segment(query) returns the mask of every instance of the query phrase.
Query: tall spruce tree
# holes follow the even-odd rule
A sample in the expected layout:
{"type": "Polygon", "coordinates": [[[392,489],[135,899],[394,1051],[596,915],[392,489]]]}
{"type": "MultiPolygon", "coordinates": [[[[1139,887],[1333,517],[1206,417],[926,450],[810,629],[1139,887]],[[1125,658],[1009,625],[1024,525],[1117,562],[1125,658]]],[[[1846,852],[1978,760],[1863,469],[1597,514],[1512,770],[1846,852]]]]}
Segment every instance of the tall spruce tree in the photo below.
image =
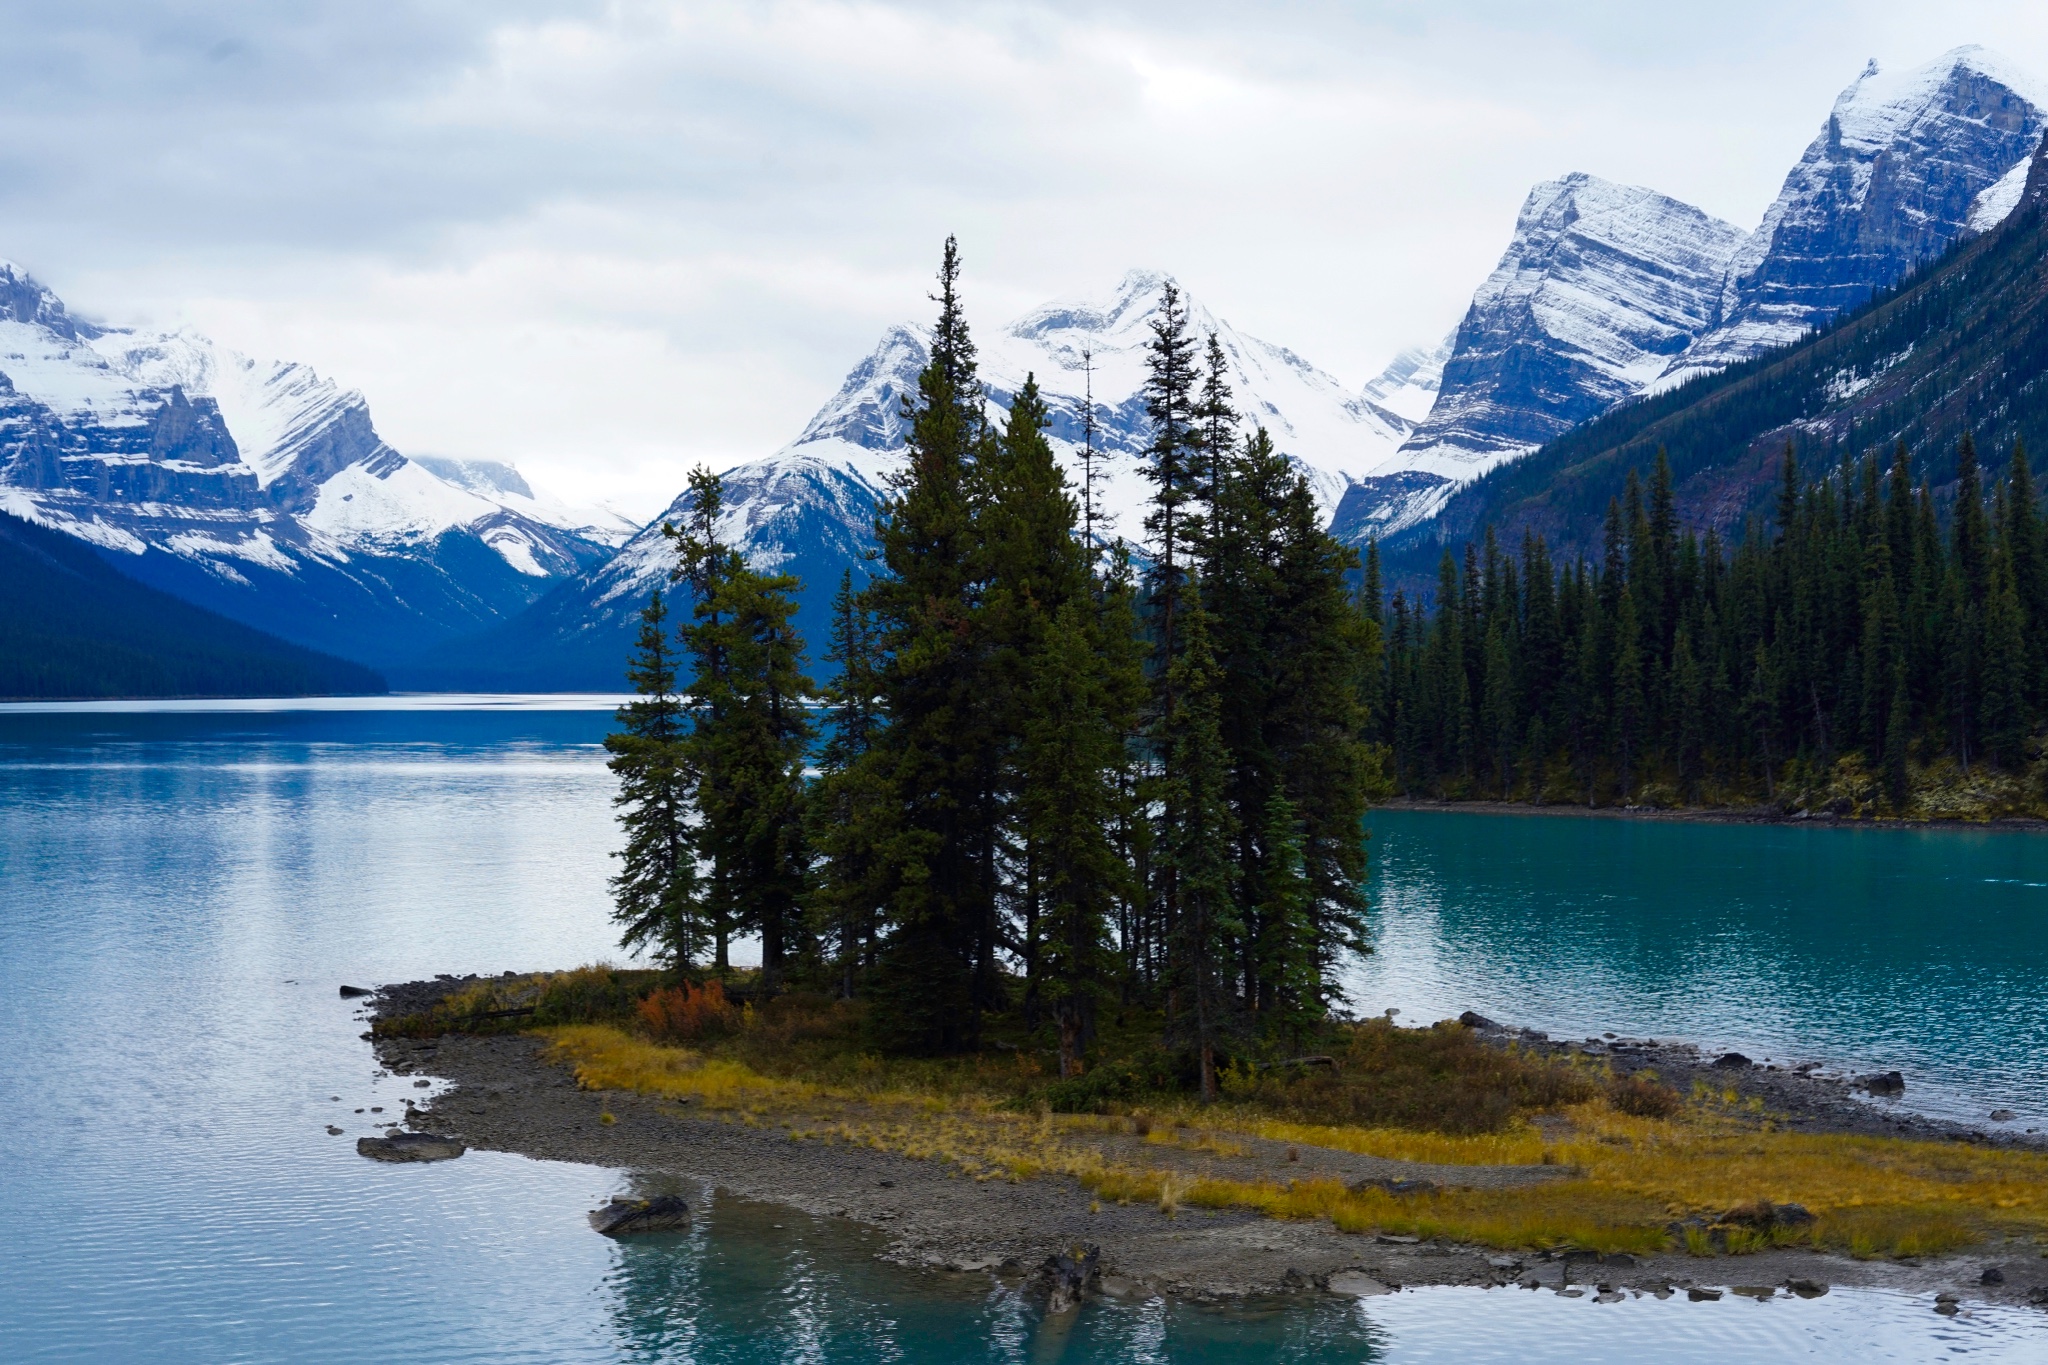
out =
{"type": "Polygon", "coordinates": [[[884,907],[877,883],[878,847],[889,826],[887,812],[891,794],[871,756],[882,724],[874,623],[853,585],[851,569],[845,571],[833,602],[827,661],[837,665],[836,675],[822,693],[828,735],[818,754],[818,776],[809,800],[810,842],[821,862],[811,901],[813,924],[836,952],[840,994],[852,999],[864,972],[871,970],[884,907]]]}
{"type": "MultiPolygon", "coordinates": [[[[680,632],[695,673],[687,688],[693,723],[687,747],[691,767],[699,776],[697,841],[710,870],[710,885],[720,934],[758,932],[762,946],[762,985],[767,994],[781,989],[789,958],[803,939],[809,853],[804,833],[805,761],[814,732],[807,710],[811,681],[802,673],[803,644],[794,627],[798,581],[790,575],[762,575],[748,568],[738,553],[710,538],[713,521],[703,519],[681,537],[680,568],[700,589],[692,623],[680,632]]],[[[719,477],[702,472],[700,506],[716,507],[723,497],[719,477]]]]}
{"type": "Polygon", "coordinates": [[[1178,1025],[1196,1054],[1203,1100],[1217,1098],[1217,1052],[1236,1022],[1237,998],[1232,986],[1238,938],[1243,932],[1229,849],[1237,838],[1236,822],[1227,800],[1228,753],[1220,736],[1216,662],[1210,646],[1206,612],[1192,593],[1184,617],[1184,649],[1173,665],[1176,703],[1162,730],[1167,752],[1164,807],[1172,814],[1161,833],[1159,860],[1171,868],[1179,900],[1177,916],[1170,927],[1171,971],[1184,1003],[1178,1025]]]}
{"type": "Polygon", "coordinates": [[[621,784],[613,800],[625,838],[620,870],[611,880],[615,920],[622,928],[622,947],[648,951],[672,971],[687,972],[702,954],[708,937],[697,895],[696,856],[689,819],[693,784],[685,753],[686,715],[677,687],[676,663],[666,624],[668,611],[658,585],[641,613],[641,623],[627,675],[637,697],[616,712],[620,729],[605,738],[609,767],[621,784]]]}
{"type": "Polygon", "coordinates": [[[942,260],[930,359],[919,375],[917,394],[905,397],[906,461],[876,522],[883,571],[865,593],[877,626],[882,661],[876,684],[887,723],[876,740],[873,759],[890,794],[891,829],[877,841],[877,889],[887,907],[887,934],[877,967],[873,1017],[879,1043],[893,1050],[938,1053],[976,1045],[983,1011],[997,1003],[997,792],[1002,746],[990,723],[987,654],[981,616],[984,567],[978,515],[977,468],[991,444],[969,331],[960,302],[958,245],[949,237],[942,260]]]}

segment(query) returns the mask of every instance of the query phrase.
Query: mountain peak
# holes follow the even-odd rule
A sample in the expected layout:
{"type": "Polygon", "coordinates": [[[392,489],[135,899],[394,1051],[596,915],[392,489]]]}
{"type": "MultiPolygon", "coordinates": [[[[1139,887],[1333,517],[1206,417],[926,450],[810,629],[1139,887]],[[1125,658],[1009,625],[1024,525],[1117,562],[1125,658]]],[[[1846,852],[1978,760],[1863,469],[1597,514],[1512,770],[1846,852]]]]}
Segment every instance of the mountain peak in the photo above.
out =
{"type": "Polygon", "coordinates": [[[2048,106],[2048,88],[2003,56],[1979,45],[1964,45],[1920,66],[1896,72],[1885,71],[1874,58],[1835,100],[1827,133],[1836,153],[1854,156],[1875,154],[1912,138],[1929,119],[1981,120],[1997,116],[1998,108],[2012,97],[2036,107],[2048,106]]]}
{"type": "Polygon", "coordinates": [[[72,317],[61,299],[15,263],[0,258],[0,321],[9,321],[42,328],[73,341],[88,341],[102,334],[101,329],[72,317]]]}

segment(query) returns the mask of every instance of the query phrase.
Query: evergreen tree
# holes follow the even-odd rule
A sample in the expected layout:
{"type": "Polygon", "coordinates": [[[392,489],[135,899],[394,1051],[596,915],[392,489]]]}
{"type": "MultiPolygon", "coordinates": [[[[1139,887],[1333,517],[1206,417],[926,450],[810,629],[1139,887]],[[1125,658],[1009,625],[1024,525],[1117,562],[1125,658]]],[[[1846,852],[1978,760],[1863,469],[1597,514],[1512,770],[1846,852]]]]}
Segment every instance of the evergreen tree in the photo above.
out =
{"type": "Polygon", "coordinates": [[[689,766],[698,775],[699,851],[708,862],[720,969],[724,969],[726,940],[733,933],[754,931],[762,937],[762,986],[770,995],[781,987],[788,957],[802,938],[810,852],[804,839],[805,759],[814,733],[806,708],[812,682],[801,671],[804,646],[793,625],[799,583],[793,576],[756,574],[735,552],[708,537],[723,490],[717,475],[699,470],[692,483],[699,487],[698,509],[714,509],[682,536],[679,572],[700,588],[692,623],[680,632],[695,673],[686,690],[693,723],[687,746],[689,766]]]}
{"type": "Polygon", "coordinates": [[[1268,802],[1260,841],[1266,855],[1259,873],[1255,900],[1263,940],[1258,954],[1268,976],[1260,1022],[1265,1032],[1297,1049],[1326,1014],[1327,995],[1317,945],[1313,891],[1307,873],[1302,826],[1294,804],[1277,790],[1268,802]]]}
{"type": "Polygon", "coordinates": [[[1185,1002],[1180,1026],[1197,1054],[1202,1098],[1211,1102],[1217,1097],[1217,1049],[1236,1020],[1231,978],[1237,940],[1242,931],[1228,850],[1238,834],[1225,796],[1229,758],[1220,734],[1216,667],[1209,641],[1207,614],[1195,600],[1184,615],[1184,649],[1173,665],[1176,704],[1164,727],[1168,792],[1164,805],[1172,814],[1161,834],[1160,860],[1171,868],[1180,900],[1171,947],[1174,976],[1185,1002]]]}
{"type": "Polygon", "coordinates": [[[949,237],[940,269],[939,315],[916,397],[905,397],[906,462],[876,523],[884,572],[867,590],[882,653],[877,692],[888,723],[876,740],[873,759],[893,799],[887,814],[893,825],[876,843],[877,889],[887,907],[888,929],[875,981],[877,1040],[894,1051],[945,1052],[976,1045],[982,1012],[996,1003],[997,864],[995,790],[1002,756],[989,724],[985,643],[980,616],[983,565],[977,516],[976,467],[991,445],[968,330],[958,293],[959,255],[949,237]]]}
{"type": "Polygon", "coordinates": [[[1126,889],[1129,873],[1110,838],[1117,818],[1118,793],[1115,777],[1124,747],[1112,714],[1118,703],[1106,680],[1091,605],[1082,599],[1065,603],[1030,660],[1030,707],[1022,744],[1020,805],[1039,917],[1036,982],[1057,1023],[1060,1076],[1080,1075],[1097,1003],[1108,991],[1115,970],[1109,947],[1109,921],[1126,889]]]}
{"type": "Polygon", "coordinates": [[[811,845],[820,859],[820,875],[812,896],[812,917],[819,932],[836,945],[841,995],[853,998],[861,975],[871,968],[884,905],[877,881],[878,849],[889,828],[887,812],[894,797],[871,755],[882,726],[874,622],[852,585],[852,570],[845,571],[832,605],[832,627],[827,659],[839,668],[823,695],[829,735],[818,756],[819,775],[809,801],[811,845]]]}
{"type": "Polygon", "coordinates": [[[702,953],[707,936],[697,896],[696,857],[688,820],[693,787],[684,754],[685,711],[676,687],[675,662],[666,627],[667,607],[658,585],[641,613],[641,625],[627,675],[638,697],[617,711],[620,730],[607,736],[608,768],[619,778],[620,788],[613,800],[626,841],[619,872],[611,880],[615,919],[622,927],[622,947],[648,950],[673,971],[687,971],[702,953]]]}

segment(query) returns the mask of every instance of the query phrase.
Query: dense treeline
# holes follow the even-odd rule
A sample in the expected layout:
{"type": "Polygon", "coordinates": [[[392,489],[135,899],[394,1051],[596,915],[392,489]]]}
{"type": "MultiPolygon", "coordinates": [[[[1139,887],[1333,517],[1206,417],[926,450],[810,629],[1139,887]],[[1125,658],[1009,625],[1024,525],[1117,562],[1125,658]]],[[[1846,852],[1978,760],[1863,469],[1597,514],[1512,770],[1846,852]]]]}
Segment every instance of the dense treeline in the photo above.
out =
{"type": "MultiPolygon", "coordinates": [[[[1874,454],[1803,479],[1789,445],[1781,456],[1776,514],[1769,527],[1752,517],[1734,548],[1678,528],[1669,464],[1659,455],[1647,491],[1633,474],[1606,512],[1601,561],[1553,565],[1543,539],[1529,534],[1511,555],[1489,534],[1458,562],[1445,552],[1432,611],[1396,592],[1384,611],[1386,669],[1374,682],[1375,735],[1391,748],[1394,781],[1407,794],[1592,803],[1714,804],[1788,799],[1787,787],[1871,814],[1907,813],[1914,788],[1935,769],[2023,771],[2037,756],[2034,733],[2048,706],[2048,547],[2024,444],[2015,443],[2007,476],[1986,486],[1971,439],[1959,442],[1954,503],[1944,526],[1927,482],[1917,484],[1903,443],[1885,468],[1874,454]]],[[[1368,554],[1366,597],[1380,601],[1377,555],[1368,554]]]]}
{"type": "Polygon", "coordinates": [[[989,419],[957,290],[958,256],[947,242],[930,361],[907,408],[907,461],[877,522],[879,564],[864,591],[840,583],[821,689],[799,673],[803,649],[791,625],[793,580],[756,573],[717,540],[718,480],[696,475],[690,525],[670,528],[691,619],[672,631],[663,594],[649,602],[630,675],[639,694],[610,743],[627,843],[615,889],[627,939],[685,973],[722,969],[734,934],[759,934],[766,990],[800,979],[867,999],[875,1040],[892,1051],[933,1053],[974,1048],[990,1014],[1015,1009],[1056,1033],[1062,1076],[1080,1073],[1104,1003],[1156,1009],[1205,1094],[1215,1094],[1218,1057],[1297,1042],[1337,998],[1331,966],[1363,943],[1364,808],[1378,772],[1365,709],[1380,667],[1379,628],[1346,584],[1359,559],[1324,532],[1312,492],[1262,430],[1243,431],[1214,338],[1203,349],[1170,285],[1149,352],[1152,498],[1144,552],[1099,542],[1046,438],[1047,408],[1028,381],[999,425],[989,419]],[[823,703],[816,734],[805,701],[823,703]]]}

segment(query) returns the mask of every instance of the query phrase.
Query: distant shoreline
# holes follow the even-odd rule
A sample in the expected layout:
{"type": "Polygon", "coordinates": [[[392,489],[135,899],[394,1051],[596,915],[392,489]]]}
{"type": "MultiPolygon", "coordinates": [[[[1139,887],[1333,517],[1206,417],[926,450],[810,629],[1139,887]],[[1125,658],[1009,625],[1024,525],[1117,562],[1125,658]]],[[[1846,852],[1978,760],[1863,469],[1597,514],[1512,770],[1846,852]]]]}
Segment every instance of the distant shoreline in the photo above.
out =
{"type": "Polygon", "coordinates": [[[1370,809],[1519,816],[1556,816],[1681,823],[1895,830],[1992,831],[2024,833],[2048,833],[2048,820],[2032,817],[2000,817],[1984,821],[1952,820],[1846,818],[1830,813],[1788,816],[1765,807],[1702,807],[1662,808],[1537,804],[1507,801],[1434,801],[1411,798],[1398,798],[1376,803],[1370,809]]]}

